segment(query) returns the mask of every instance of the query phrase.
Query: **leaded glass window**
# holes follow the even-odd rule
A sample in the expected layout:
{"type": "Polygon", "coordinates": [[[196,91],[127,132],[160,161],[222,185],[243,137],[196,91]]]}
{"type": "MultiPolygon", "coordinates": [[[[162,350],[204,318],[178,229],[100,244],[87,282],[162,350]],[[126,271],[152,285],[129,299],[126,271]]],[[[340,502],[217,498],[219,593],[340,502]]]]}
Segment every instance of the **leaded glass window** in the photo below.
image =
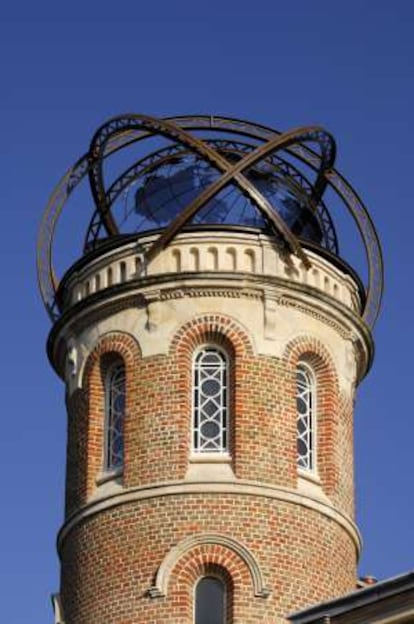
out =
{"type": "Polygon", "coordinates": [[[298,467],[304,470],[311,471],[315,471],[315,443],[316,437],[315,424],[315,382],[313,373],[310,367],[306,363],[301,363],[297,366],[296,373],[296,387],[297,391],[296,395],[297,415],[297,457],[298,467]]]}
{"type": "Polygon", "coordinates": [[[214,347],[206,346],[197,353],[194,362],[193,397],[193,451],[198,452],[228,452],[228,363],[226,355],[220,350],[214,347]]]}
{"type": "Polygon", "coordinates": [[[125,411],[126,388],[125,369],[123,362],[115,362],[109,369],[106,378],[105,390],[106,398],[106,412],[105,469],[109,471],[122,468],[124,457],[124,440],[123,434],[125,411]]]}
{"type": "Polygon", "coordinates": [[[194,624],[226,624],[226,587],[221,579],[214,577],[204,577],[196,584],[195,595],[195,617],[194,624]]]}

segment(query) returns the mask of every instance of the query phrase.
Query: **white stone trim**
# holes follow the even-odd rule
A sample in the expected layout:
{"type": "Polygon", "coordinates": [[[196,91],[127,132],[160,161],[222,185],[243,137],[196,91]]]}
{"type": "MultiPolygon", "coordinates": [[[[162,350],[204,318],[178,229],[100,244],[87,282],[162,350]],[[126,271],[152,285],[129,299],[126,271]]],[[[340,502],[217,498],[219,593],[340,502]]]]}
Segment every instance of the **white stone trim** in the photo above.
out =
{"type": "Polygon", "coordinates": [[[107,470],[103,470],[96,478],[95,482],[98,487],[109,481],[113,481],[121,478],[123,474],[123,467],[118,467],[113,469],[107,470]]]}
{"type": "Polygon", "coordinates": [[[192,452],[189,457],[189,463],[201,463],[205,464],[226,463],[228,464],[232,462],[232,456],[227,452],[208,453],[192,452]]]}
{"type": "MultiPolygon", "coordinates": [[[[256,232],[203,231],[203,232],[182,232],[148,266],[148,276],[186,272],[212,272],[266,275],[274,275],[298,283],[309,285],[333,298],[359,314],[361,304],[358,286],[350,275],[317,252],[307,249],[306,253],[312,264],[312,269],[305,270],[298,258],[291,256],[288,264],[284,261],[272,237],[256,232]]],[[[101,290],[116,284],[121,284],[137,278],[136,263],[136,242],[134,241],[112,250],[91,261],[77,271],[67,280],[66,289],[68,296],[66,304],[71,306],[97,292],[94,286],[98,274],[101,290]],[[109,267],[116,278],[111,285],[106,278],[109,267]],[[121,265],[125,270],[120,271],[121,265]]],[[[155,239],[152,235],[142,235],[139,242],[142,251],[155,239]]]]}
{"type": "Polygon", "coordinates": [[[234,313],[230,316],[242,329],[246,329],[255,354],[280,357],[286,343],[295,336],[295,328],[302,326],[305,314],[307,323],[313,327],[313,333],[321,338],[324,344],[328,343],[335,354],[335,363],[345,370],[341,376],[348,387],[349,355],[343,354],[343,344],[338,350],[338,340],[344,339],[358,345],[358,353],[351,353],[358,361],[358,382],[366,372],[371,362],[373,351],[372,339],[367,328],[358,316],[342,304],[304,284],[288,283],[280,278],[268,278],[255,275],[244,276],[240,275],[188,276],[180,281],[172,273],[166,283],[164,279],[155,291],[150,284],[130,283],[128,291],[97,301],[83,309],[73,309],[73,314],[69,314],[64,326],[56,325],[49,339],[48,349],[50,358],[59,374],[64,378],[67,367],[66,341],[77,334],[78,363],[76,376],[68,379],[70,393],[80,386],[85,359],[97,340],[103,335],[112,331],[115,321],[120,330],[139,340],[142,356],[166,354],[177,329],[198,315],[216,313],[229,315],[229,297],[239,299],[242,304],[230,307],[234,313]],[[272,309],[266,307],[271,298],[272,309]]]}
{"type": "Polygon", "coordinates": [[[328,497],[324,492],[321,486],[320,480],[315,475],[302,474],[302,472],[298,472],[297,487],[298,492],[302,495],[307,496],[315,500],[319,500],[329,505],[332,505],[328,497]]]}
{"type": "Polygon", "coordinates": [[[55,593],[51,595],[51,598],[54,615],[54,624],[65,624],[62,605],[60,595],[59,593],[55,593]]]}
{"type": "Polygon", "coordinates": [[[60,551],[64,540],[70,531],[85,519],[95,514],[120,505],[163,496],[212,493],[263,497],[302,506],[317,512],[333,520],[345,530],[353,541],[358,557],[362,548],[362,539],[358,528],[351,518],[324,501],[289,488],[246,480],[230,481],[206,481],[173,481],[128,489],[124,489],[121,493],[114,493],[101,498],[96,497],[71,516],[60,529],[57,540],[58,551],[60,551]]]}
{"type": "Polygon", "coordinates": [[[202,533],[189,536],[182,540],[168,552],[158,569],[154,585],[149,590],[149,594],[152,598],[163,597],[167,595],[169,580],[171,573],[181,557],[193,548],[197,546],[210,544],[223,546],[236,553],[243,561],[246,565],[249,571],[252,581],[255,596],[265,598],[270,595],[270,590],[265,586],[261,569],[256,559],[247,547],[237,540],[228,536],[216,533],[202,533]]]}
{"type": "Polygon", "coordinates": [[[232,456],[228,453],[194,453],[189,456],[189,462],[187,471],[185,476],[185,480],[190,482],[195,481],[216,481],[220,482],[225,481],[236,481],[236,477],[233,471],[232,464],[232,456]]]}

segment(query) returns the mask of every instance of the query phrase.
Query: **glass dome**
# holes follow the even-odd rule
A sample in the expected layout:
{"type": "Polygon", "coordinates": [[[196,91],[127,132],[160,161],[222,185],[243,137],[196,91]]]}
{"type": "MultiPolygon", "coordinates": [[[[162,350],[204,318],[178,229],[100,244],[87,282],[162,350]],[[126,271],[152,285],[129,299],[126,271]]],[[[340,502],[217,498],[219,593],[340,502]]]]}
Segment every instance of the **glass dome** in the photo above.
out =
{"type": "MultiPolygon", "coordinates": [[[[160,166],[138,181],[124,195],[123,204],[124,214],[128,214],[129,228],[134,217],[134,231],[142,232],[167,226],[208,187],[216,180],[219,174],[209,164],[193,155],[187,155],[160,166]]],[[[294,234],[319,245],[324,243],[324,234],[317,215],[312,212],[309,206],[309,196],[301,186],[272,165],[261,163],[248,171],[245,175],[268,201],[294,234]]],[[[269,224],[265,216],[261,214],[255,205],[234,184],[230,184],[198,211],[191,222],[194,225],[224,225],[247,226],[268,230],[269,224]]],[[[227,155],[227,159],[236,160],[237,154],[227,155]]]]}

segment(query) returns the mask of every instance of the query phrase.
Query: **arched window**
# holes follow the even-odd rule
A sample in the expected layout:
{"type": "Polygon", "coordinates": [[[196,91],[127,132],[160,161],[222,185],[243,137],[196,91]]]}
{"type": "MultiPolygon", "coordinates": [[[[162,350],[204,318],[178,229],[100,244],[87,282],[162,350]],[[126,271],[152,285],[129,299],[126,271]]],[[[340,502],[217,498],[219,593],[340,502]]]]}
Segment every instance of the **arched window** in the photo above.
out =
{"type": "Polygon", "coordinates": [[[229,624],[226,615],[226,587],[223,581],[216,577],[207,576],[200,579],[197,584],[195,590],[195,611],[194,624],[229,624]]]}
{"type": "Polygon", "coordinates": [[[315,414],[316,390],[314,373],[308,364],[300,362],[296,369],[296,394],[297,416],[297,458],[298,468],[307,471],[315,471],[316,463],[316,418],[315,414]]]}
{"type": "Polygon", "coordinates": [[[228,404],[229,400],[228,387],[228,361],[226,355],[220,350],[213,346],[205,346],[197,352],[194,360],[193,381],[193,424],[192,428],[193,446],[193,451],[198,453],[225,452],[229,451],[229,441],[228,404]]]}
{"type": "Polygon", "coordinates": [[[124,364],[119,361],[115,361],[108,369],[105,380],[105,463],[104,467],[106,471],[110,471],[122,468],[124,457],[124,443],[123,434],[125,411],[126,388],[125,369],[124,364]]]}

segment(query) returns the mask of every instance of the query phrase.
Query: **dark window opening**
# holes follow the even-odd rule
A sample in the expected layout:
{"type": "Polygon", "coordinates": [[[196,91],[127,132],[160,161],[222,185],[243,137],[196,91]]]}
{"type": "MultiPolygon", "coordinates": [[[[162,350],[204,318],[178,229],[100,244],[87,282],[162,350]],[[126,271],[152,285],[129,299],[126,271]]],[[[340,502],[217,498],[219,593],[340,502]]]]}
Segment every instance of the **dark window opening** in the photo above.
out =
{"type": "Polygon", "coordinates": [[[224,584],[220,579],[213,577],[204,577],[198,583],[196,587],[195,598],[195,624],[227,624],[226,615],[226,589],[224,584]]]}

